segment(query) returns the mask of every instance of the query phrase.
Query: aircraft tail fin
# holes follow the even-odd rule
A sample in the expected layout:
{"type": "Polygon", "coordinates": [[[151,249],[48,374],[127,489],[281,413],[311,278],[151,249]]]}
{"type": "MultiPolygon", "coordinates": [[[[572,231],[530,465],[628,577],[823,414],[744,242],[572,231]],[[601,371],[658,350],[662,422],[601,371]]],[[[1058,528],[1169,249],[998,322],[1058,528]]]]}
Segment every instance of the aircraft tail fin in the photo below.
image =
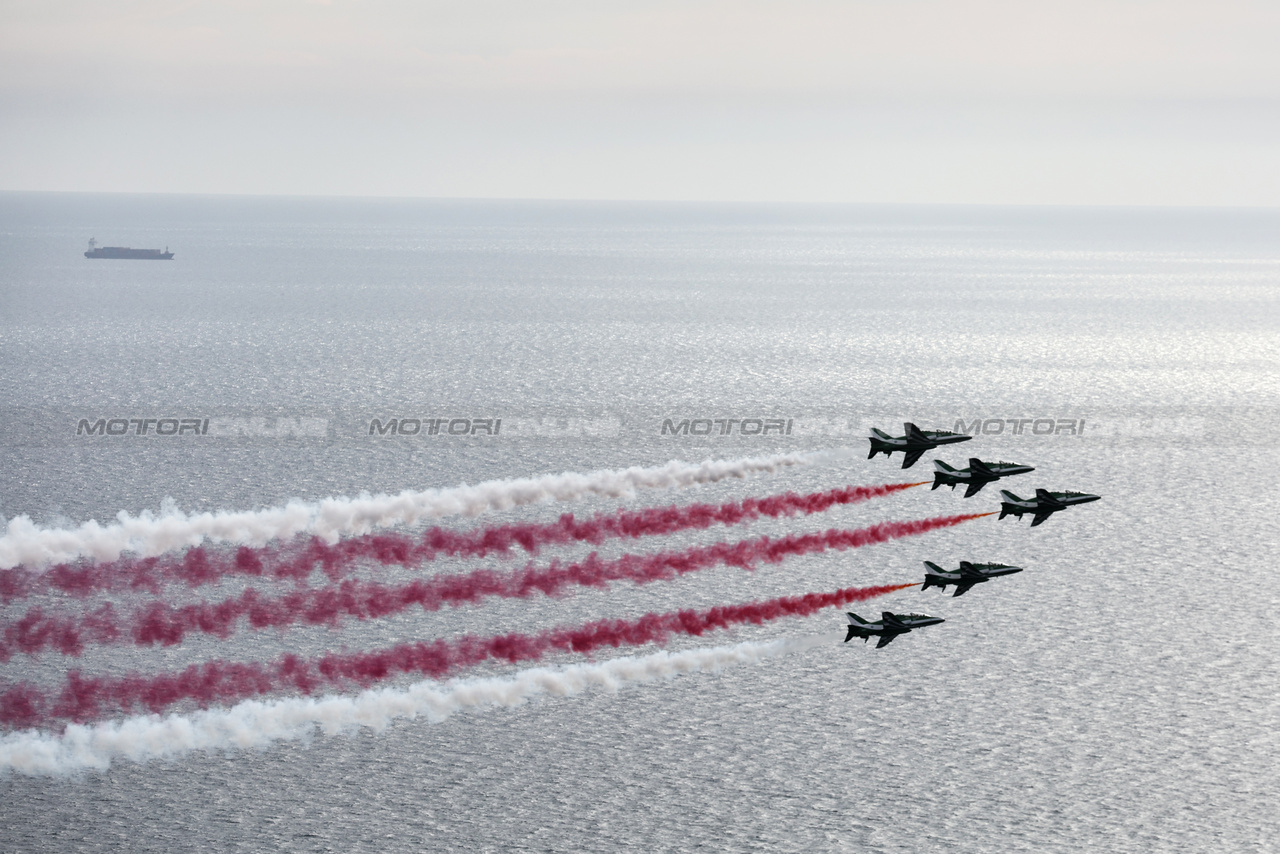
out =
{"type": "Polygon", "coordinates": [[[957,470],[951,466],[940,460],[934,460],[935,471],[942,473],[953,473],[957,470]]]}
{"type": "Polygon", "coordinates": [[[848,619],[847,633],[844,642],[846,643],[853,638],[860,636],[867,637],[862,628],[870,624],[852,612],[846,612],[848,619]]]}
{"type": "Polygon", "coordinates": [[[1006,490],[1001,490],[1002,501],[1000,513],[998,518],[1002,519],[1011,514],[1021,516],[1021,510],[1015,505],[1025,505],[1027,502],[1014,494],[1006,490]]]}
{"type": "Polygon", "coordinates": [[[927,567],[926,572],[925,579],[922,585],[921,589],[926,590],[932,587],[941,587],[945,592],[946,580],[939,575],[944,571],[939,566],[929,561],[924,561],[925,566],[927,567]]]}

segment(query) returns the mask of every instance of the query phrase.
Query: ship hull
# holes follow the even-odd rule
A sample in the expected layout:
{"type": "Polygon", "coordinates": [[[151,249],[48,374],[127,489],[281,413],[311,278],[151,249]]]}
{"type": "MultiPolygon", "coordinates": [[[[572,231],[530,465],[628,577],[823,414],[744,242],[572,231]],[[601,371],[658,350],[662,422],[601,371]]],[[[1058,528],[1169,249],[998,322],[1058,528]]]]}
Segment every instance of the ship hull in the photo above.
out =
{"type": "Polygon", "coordinates": [[[134,249],[126,247],[100,247],[84,252],[85,257],[92,259],[141,260],[170,260],[174,257],[172,252],[162,251],[155,249],[134,249]]]}

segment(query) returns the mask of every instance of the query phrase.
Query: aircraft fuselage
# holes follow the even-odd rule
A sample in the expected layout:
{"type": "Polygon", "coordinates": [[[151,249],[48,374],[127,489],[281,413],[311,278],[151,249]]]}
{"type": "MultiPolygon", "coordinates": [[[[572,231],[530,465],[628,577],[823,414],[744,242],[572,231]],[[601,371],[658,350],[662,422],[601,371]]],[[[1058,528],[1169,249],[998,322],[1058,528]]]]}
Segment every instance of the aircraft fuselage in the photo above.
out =
{"type": "Polygon", "coordinates": [[[1039,525],[1054,513],[1075,505],[1097,501],[1102,496],[1076,492],[1067,492],[1051,493],[1042,489],[1037,489],[1035,499],[1023,499],[1006,490],[1001,492],[1003,498],[999,519],[1009,515],[1019,518],[1028,513],[1033,514],[1032,528],[1039,525]]]}
{"type": "Polygon", "coordinates": [[[935,478],[932,489],[936,489],[942,485],[949,485],[953,490],[956,485],[962,483],[968,485],[964,497],[970,497],[978,492],[987,484],[1003,478],[1035,471],[1033,467],[1017,464],[1001,462],[997,463],[986,463],[977,458],[969,458],[969,467],[962,469],[955,469],[941,461],[935,461],[935,478]]]}
{"type": "Polygon", "coordinates": [[[976,584],[984,583],[993,578],[1016,573],[1022,571],[1021,567],[994,563],[986,564],[974,564],[967,561],[961,561],[959,570],[948,571],[929,561],[925,561],[926,575],[921,590],[926,590],[932,587],[940,587],[944,594],[948,585],[955,585],[956,589],[953,596],[961,596],[976,584]]]}
{"type": "Polygon", "coordinates": [[[940,446],[970,440],[972,436],[944,431],[923,431],[910,422],[904,424],[905,435],[901,437],[892,437],[877,428],[872,428],[873,435],[869,437],[870,447],[868,459],[874,458],[880,452],[890,457],[895,452],[901,452],[905,455],[902,468],[909,468],[918,460],[923,453],[940,446]]]}
{"type": "Polygon", "coordinates": [[[915,629],[944,622],[944,619],[922,614],[895,614],[885,611],[880,620],[872,622],[864,620],[851,612],[847,613],[849,625],[844,643],[857,636],[867,641],[873,635],[880,637],[877,648],[883,647],[902,634],[908,633],[915,629]]]}

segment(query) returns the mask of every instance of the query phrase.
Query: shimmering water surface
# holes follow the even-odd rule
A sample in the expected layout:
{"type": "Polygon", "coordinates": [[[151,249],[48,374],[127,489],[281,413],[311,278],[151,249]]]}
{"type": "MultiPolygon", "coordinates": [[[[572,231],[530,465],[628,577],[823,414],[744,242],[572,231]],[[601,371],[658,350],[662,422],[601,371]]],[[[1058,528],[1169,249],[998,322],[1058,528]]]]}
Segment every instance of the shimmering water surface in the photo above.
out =
{"type": "MultiPolygon", "coordinates": [[[[925,610],[948,621],[882,648],[842,643],[839,612],[672,642],[673,650],[827,632],[829,645],[758,665],[496,710],[247,752],[200,754],[64,779],[0,778],[0,851],[265,851],[580,850],[943,851],[1274,851],[1280,843],[1274,805],[1280,782],[1280,652],[1275,426],[1280,410],[1280,213],[1268,211],[779,207],[2,195],[0,208],[0,514],[58,527],[161,507],[250,510],[288,501],[453,485],[496,478],[829,448],[853,448],[843,460],[688,490],[530,507],[445,523],[459,528],[593,511],[929,478],[934,457],[962,465],[970,454],[1037,466],[1009,489],[1078,489],[1104,496],[1036,527],[991,517],[927,536],[745,571],[720,567],[672,582],[477,605],[350,626],[196,638],[175,649],[93,648],[80,659],[14,656],[2,678],[55,684],[69,664],[93,673],[164,670],[216,656],[248,660],[288,650],[358,649],[464,632],[491,634],[921,577],[921,562],[998,561],[1027,567],[958,598],[911,589],[862,606],[863,612],[925,610]],[[979,438],[900,471],[899,458],[864,460],[866,425],[897,429],[908,418],[927,428],[979,427],[979,438]],[[223,434],[203,437],[76,436],[80,418],[222,418],[223,434]],[[371,419],[504,419],[498,436],[369,436],[371,419]],[[790,435],[663,435],[663,423],[786,419],[790,435]],[[85,260],[89,240],[175,251],[170,263],[85,260]]],[[[975,498],[925,488],[816,516],[601,545],[603,555],[996,508],[991,486],[975,498]]],[[[588,546],[548,550],[535,560],[586,556],[588,546]]],[[[440,561],[422,571],[448,573],[485,561],[440,561]]],[[[230,595],[232,584],[172,596],[230,595]]],[[[6,623],[32,603],[5,606],[6,623]]]]}

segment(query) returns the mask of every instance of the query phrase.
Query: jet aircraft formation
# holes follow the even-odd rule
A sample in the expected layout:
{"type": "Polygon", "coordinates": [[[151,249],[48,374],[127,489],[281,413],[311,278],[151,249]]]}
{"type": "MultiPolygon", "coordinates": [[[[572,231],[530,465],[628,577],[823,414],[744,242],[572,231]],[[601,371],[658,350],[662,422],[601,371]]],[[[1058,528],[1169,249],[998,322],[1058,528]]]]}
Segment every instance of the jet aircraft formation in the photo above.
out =
{"type": "MultiPolygon", "coordinates": [[[[971,436],[943,431],[926,431],[909,422],[904,424],[904,436],[894,437],[876,428],[871,428],[869,460],[882,453],[889,457],[900,450],[904,455],[902,469],[910,468],[925,452],[941,446],[969,440],[971,436]]],[[[1015,463],[987,462],[973,456],[965,469],[957,469],[939,460],[935,461],[935,477],[932,487],[966,485],[965,498],[974,496],[987,484],[1004,478],[1036,471],[1033,467],[1015,463]]],[[[1019,518],[1026,514],[1033,514],[1032,527],[1038,526],[1055,513],[1072,506],[1098,500],[1101,496],[1072,491],[1058,492],[1036,489],[1034,499],[1024,499],[1007,490],[1001,490],[1002,501],[999,519],[1009,515],[1019,518]]],[[[921,590],[938,587],[945,593],[948,586],[955,585],[953,598],[990,579],[1023,571],[1021,567],[998,563],[978,563],[962,560],[957,570],[949,571],[930,561],[925,561],[926,573],[921,590]]],[[[848,628],[845,642],[857,637],[867,640],[874,635],[879,637],[876,649],[883,647],[899,636],[915,629],[940,623],[945,620],[924,614],[896,614],[885,610],[878,621],[868,621],[853,613],[848,612],[848,628]]]]}

